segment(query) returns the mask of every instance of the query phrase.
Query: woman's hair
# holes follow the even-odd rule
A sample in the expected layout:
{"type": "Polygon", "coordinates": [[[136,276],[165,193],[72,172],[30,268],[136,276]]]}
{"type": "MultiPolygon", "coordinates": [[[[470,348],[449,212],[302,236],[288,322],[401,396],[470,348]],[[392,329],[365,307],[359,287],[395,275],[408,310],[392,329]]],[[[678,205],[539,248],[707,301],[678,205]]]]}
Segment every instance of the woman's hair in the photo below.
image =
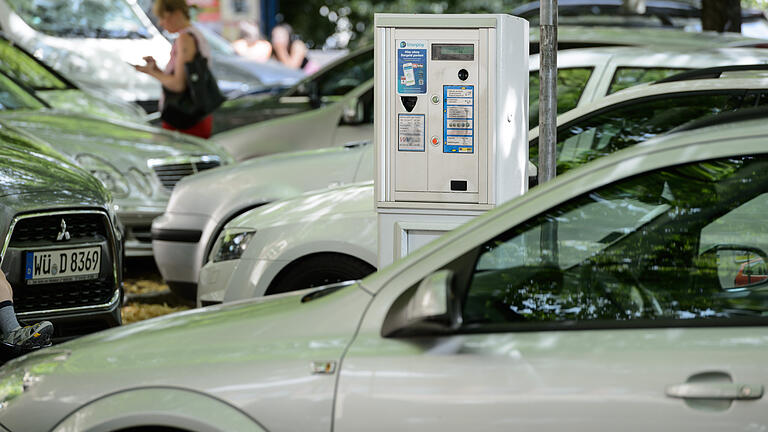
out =
{"type": "Polygon", "coordinates": [[[175,11],[180,11],[184,14],[187,19],[190,19],[190,8],[186,1],[187,0],[155,0],[153,6],[153,12],[156,16],[160,17],[164,13],[171,13],[175,11]]]}

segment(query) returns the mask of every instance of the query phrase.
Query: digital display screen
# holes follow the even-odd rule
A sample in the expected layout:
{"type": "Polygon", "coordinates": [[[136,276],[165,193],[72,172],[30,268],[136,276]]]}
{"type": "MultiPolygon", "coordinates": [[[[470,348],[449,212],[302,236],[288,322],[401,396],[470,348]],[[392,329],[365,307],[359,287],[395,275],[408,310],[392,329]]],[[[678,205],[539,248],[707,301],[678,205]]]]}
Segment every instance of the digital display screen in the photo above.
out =
{"type": "Polygon", "coordinates": [[[474,44],[432,44],[432,54],[431,56],[432,60],[442,60],[465,61],[474,61],[474,44]]]}

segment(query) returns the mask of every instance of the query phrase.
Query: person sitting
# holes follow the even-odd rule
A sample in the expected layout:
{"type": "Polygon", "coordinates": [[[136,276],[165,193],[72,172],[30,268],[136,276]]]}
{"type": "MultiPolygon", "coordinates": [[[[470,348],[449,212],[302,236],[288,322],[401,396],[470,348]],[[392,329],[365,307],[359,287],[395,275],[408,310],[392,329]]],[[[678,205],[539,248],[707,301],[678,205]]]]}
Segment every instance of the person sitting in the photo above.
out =
{"type": "Polygon", "coordinates": [[[310,74],[318,70],[318,66],[307,58],[308,49],[305,43],[295,36],[290,25],[286,24],[278,24],[272,31],[272,47],[275,58],[282,63],[290,68],[303,70],[306,74],[310,74]]]}
{"type": "Polygon", "coordinates": [[[12,300],[13,296],[13,292],[10,284],[7,280],[4,272],[0,271],[0,330],[2,334],[2,343],[9,346],[26,350],[30,350],[47,346],[51,344],[51,337],[53,333],[53,325],[48,321],[42,321],[29,326],[21,326],[16,318],[12,300]]]}
{"type": "Polygon", "coordinates": [[[272,46],[270,42],[262,38],[258,29],[255,25],[245,22],[240,23],[241,38],[232,42],[232,46],[237,54],[249,59],[260,62],[265,62],[269,60],[272,55],[272,46]]]}

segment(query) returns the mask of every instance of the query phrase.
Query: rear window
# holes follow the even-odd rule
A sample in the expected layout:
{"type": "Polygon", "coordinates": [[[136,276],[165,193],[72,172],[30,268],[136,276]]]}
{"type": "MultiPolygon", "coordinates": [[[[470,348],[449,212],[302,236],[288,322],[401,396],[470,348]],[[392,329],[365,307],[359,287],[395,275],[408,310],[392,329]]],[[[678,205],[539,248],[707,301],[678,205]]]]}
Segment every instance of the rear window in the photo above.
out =
{"type": "MultiPolygon", "coordinates": [[[[557,71],[557,115],[569,111],[577,106],[592,73],[592,68],[564,68],[557,71]]],[[[539,71],[531,71],[529,75],[529,127],[532,128],[538,125],[539,107],[539,98],[540,82],[539,71]]]]}
{"type": "Polygon", "coordinates": [[[618,67],[613,77],[607,94],[611,94],[624,89],[640,84],[657,81],[676,74],[690,70],[682,68],[642,68],[618,67]]]}

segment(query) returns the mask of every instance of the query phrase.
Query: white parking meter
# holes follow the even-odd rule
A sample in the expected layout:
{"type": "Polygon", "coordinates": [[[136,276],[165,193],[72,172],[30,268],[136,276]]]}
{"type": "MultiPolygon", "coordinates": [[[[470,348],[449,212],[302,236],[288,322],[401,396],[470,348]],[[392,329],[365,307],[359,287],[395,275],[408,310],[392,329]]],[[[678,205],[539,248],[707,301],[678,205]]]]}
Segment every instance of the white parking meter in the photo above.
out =
{"type": "Polygon", "coordinates": [[[379,264],[380,268],[447,231],[499,204],[527,191],[528,130],[528,22],[508,15],[445,15],[375,14],[375,132],[376,160],[375,195],[379,224],[379,264]]]}

